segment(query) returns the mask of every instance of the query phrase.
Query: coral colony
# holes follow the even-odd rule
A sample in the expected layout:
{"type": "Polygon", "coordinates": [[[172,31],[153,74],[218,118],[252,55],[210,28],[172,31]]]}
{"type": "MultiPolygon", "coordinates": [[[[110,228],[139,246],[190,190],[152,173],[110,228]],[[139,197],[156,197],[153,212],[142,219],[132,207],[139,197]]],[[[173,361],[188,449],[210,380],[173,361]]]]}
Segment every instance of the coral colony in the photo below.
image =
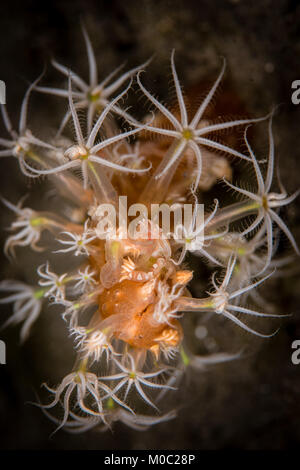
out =
{"type": "Polygon", "coordinates": [[[40,212],[26,206],[24,199],[17,203],[1,198],[2,202],[15,216],[4,249],[7,256],[14,256],[21,246],[39,252],[43,262],[36,267],[40,280],[36,286],[13,280],[5,280],[0,285],[0,291],[9,293],[0,303],[13,303],[13,313],[4,325],[21,324],[21,339],[25,341],[46,303],[59,305],[70,335],[73,339],[77,358],[68,375],[54,388],[45,385],[49,393],[48,403],[37,405],[60,427],[76,433],[96,427],[104,430],[119,420],[136,429],[144,429],[153,424],[169,420],[175,416],[176,410],[163,411],[167,394],[173,394],[185,369],[241,358],[242,351],[214,352],[205,356],[195,354],[186,342],[183,316],[197,312],[199,319],[206,312],[224,317],[223,334],[231,323],[245,336],[272,337],[279,327],[272,325],[285,315],[261,312],[267,304],[256,290],[283,264],[274,258],[280,233],[286,237],[298,255],[298,248],[291,232],[279,214],[280,208],[292,202],[299,192],[289,197],[279,181],[280,192],[273,189],[274,149],[272,130],[273,113],[260,118],[231,120],[208,118],[208,111],[225,72],[225,60],[217,78],[196,109],[188,108],[176,71],[173,51],[171,55],[171,68],[177,103],[173,108],[166,108],[143,84],[143,71],[149,63],[120,74],[121,67],[99,81],[95,57],[88,34],[84,31],[89,70],[89,82],[54,60],[53,65],[64,78],[65,88],[49,88],[40,86],[38,78],[28,89],[22,103],[18,128],[13,126],[5,105],[0,106],[7,136],[0,139],[0,157],[16,157],[23,175],[30,178],[41,178],[41,192],[47,176],[54,185],[60,201],[57,212],[40,212]],[[32,92],[43,93],[64,99],[68,107],[55,137],[46,142],[32,133],[27,122],[28,101],[32,92]],[[196,257],[201,268],[212,271],[201,298],[193,298],[187,287],[194,274],[188,267],[189,252],[196,257]],[[123,108],[127,93],[132,89],[132,81],[152,107],[152,112],[139,121],[123,108]],[[250,145],[249,126],[259,122],[268,129],[269,151],[264,162],[257,159],[250,145]],[[238,160],[247,172],[252,169],[257,179],[250,192],[231,183],[233,162],[238,160]],[[203,208],[203,197],[208,190],[212,191],[220,180],[219,190],[233,189],[229,206],[215,197],[203,208]],[[41,238],[44,231],[50,231],[57,248],[47,251],[41,238]],[[54,272],[49,260],[50,256],[64,257],[63,272],[54,272]],[[225,140],[238,130],[244,141],[243,148],[233,148],[237,139],[225,140]],[[64,135],[70,123],[75,130],[73,140],[64,135]],[[71,258],[76,268],[67,269],[71,258]]]}

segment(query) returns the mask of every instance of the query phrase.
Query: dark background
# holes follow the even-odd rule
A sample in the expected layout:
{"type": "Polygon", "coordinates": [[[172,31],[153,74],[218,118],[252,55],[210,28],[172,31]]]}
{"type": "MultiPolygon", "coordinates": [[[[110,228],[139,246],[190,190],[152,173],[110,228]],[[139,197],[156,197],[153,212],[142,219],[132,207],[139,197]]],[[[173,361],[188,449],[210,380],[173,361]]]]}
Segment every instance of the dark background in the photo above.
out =
{"type": "MultiPolygon", "coordinates": [[[[103,77],[126,59],[128,68],[142,63],[155,53],[155,57],[143,82],[167,101],[170,81],[169,57],[172,48],[176,47],[176,65],[181,82],[187,87],[197,85],[203,79],[214,79],[220,67],[220,55],[227,58],[227,80],[245,105],[247,112],[254,115],[265,115],[275,103],[282,105],[274,121],[274,135],[282,180],[290,193],[299,186],[299,168],[300,150],[299,141],[300,107],[291,104],[291,82],[300,78],[300,7],[296,0],[263,0],[259,2],[198,0],[194,1],[103,1],[74,0],[51,2],[2,2],[0,12],[0,78],[7,83],[7,104],[13,122],[17,123],[20,104],[28,83],[34,80],[47,63],[46,84],[61,85],[59,73],[52,70],[49,60],[52,56],[87,78],[86,52],[79,21],[84,22],[91,38],[99,65],[99,76],[103,77]]],[[[260,342],[253,339],[253,356],[204,372],[189,371],[177,399],[182,406],[175,421],[156,426],[144,432],[138,432],[117,424],[112,432],[101,434],[91,432],[76,436],[66,434],[62,431],[49,438],[54,428],[40,410],[26,403],[34,399],[42,381],[57,382],[70,370],[72,362],[71,343],[67,337],[64,324],[52,308],[40,317],[28,342],[23,346],[19,346],[18,327],[0,332],[7,345],[7,365],[0,366],[0,449],[157,449],[164,448],[219,449],[228,448],[251,449],[281,449],[296,448],[300,443],[300,366],[291,364],[292,340],[300,339],[299,294],[300,285],[299,274],[288,278],[278,279],[271,283],[265,295],[283,313],[294,313],[292,319],[284,323],[276,338],[260,342]]],[[[13,158],[0,161],[0,193],[15,203],[25,193],[31,191],[30,201],[35,208],[46,208],[48,203],[41,200],[42,184],[24,181],[13,158]]],[[[29,112],[31,126],[43,138],[59,120],[66,105],[65,100],[47,98],[37,94],[32,97],[29,112]]],[[[11,266],[1,254],[0,278],[18,278],[31,282],[35,267],[30,250],[17,250],[17,259],[11,266]]],[[[300,239],[300,213],[298,200],[282,213],[296,237],[300,239]]],[[[229,345],[242,335],[226,325],[226,340],[229,345]]],[[[12,219],[7,210],[2,208],[0,220],[4,230],[12,219]]],[[[267,142],[257,137],[256,147],[262,156],[267,149],[267,142]]],[[[141,117],[146,111],[144,101],[139,100],[135,109],[141,117]]],[[[6,318],[11,309],[1,308],[1,317],[6,318]]],[[[6,232],[2,230],[1,236],[4,243],[6,232]]]]}

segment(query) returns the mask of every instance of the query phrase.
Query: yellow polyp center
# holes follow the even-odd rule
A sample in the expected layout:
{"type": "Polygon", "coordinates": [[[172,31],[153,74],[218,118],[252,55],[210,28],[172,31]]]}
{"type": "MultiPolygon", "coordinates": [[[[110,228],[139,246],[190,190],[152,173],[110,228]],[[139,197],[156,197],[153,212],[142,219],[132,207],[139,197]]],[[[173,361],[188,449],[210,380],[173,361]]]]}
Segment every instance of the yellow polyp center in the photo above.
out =
{"type": "Polygon", "coordinates": [[[37,227],[41,225],[45,224],[45,219],[40,217],[37,217],[30,220],[30,225],[33,227],[37,227]]]}
{"type": "Polygon", "coordinates": [[[39,299],[43,297],[46,291],[46,289],[40,289],[36,291],[35,290],[34,297],[35,299],[39,299]]]}
{"type": "Polygon", "coordinates": [[[86,154],[82,155],[78,155],[81,160],[85,160],[88,159],[89,155],[87,152],[86,154]]]}
{"type": "Polygon", "coordinates": [[[263,196],[262,201],[262,207],[265,208],[263,209],[267,211],[269,209],[268,204],[268,200],[266,196],[263,196]]]}
{"type": "Polygon", "coordinates": [[[91,102],[97,102],[99,99],[101,94],[100,91],[94,92],[92,91],[87,94],[88,100],[91,102]]]}
{"type": "Polygon", "coordinates": [[[182,133],[182,135],[185,140],[189,140],[193,138],[194,135],[192,130],[188,129],[184,129],[182,133]]]}
{"type": "Polygon", "coordinates": [[[135,379],[136,378],[136,374],[134,372],[130,372],[129,374],[129,378],[131,379],[135,379]]]}
{"type": "Polygon", "coordinates": [[[76,375],[74,379],[74,382],[78,384],[82,381],[81,380],[79,376],[80,375],[76,375]]]}
{"type": "Polygon", "coordinates": [[[113,258],[117,258],[119,255],[119,253],[120,243],[116,241],[113,241],[110,248],[111,254],[113,258]]]}
{"type": "Polygon", "coordinates": [[[109,409],[113,409],[114,407],[114,403],[112,398],[110,396],[109,399],[108,398],[106,405],[108,410],[109,409]]]}

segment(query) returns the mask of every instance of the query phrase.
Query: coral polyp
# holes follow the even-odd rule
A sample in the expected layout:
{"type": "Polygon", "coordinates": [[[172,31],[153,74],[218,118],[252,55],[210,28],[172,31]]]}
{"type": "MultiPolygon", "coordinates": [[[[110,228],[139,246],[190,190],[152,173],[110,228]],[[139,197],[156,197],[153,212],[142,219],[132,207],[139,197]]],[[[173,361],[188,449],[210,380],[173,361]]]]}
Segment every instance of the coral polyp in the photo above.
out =
{"type": "Polygon", "coordinates": [[[273,112],[257,118],[215,119],[208,117],[207,112],[225,72],[225,60],[216,80],[194,113],[189,112],[175,67],[175,51],[171,55],[171,68],[178,105],[169,110],[142,83],[141,73],[149,61],[120,75],[120,67],[98,83],[97,64],[89,37],[84,29],[90,75],[88,83],[66,67],[54,61],[52,65],[68,79],[65,89],[40,86],[41,77],[30,86],[23,99],[18,132],[13,128],[6,107],[2,104],[2,116],[10,139],[0,138],[0,157],[14,157],[27,178],[42,179],[41,189],[48,178],[54,187],[59,203],[56,211],[39,211],[26,206],[23,198],[20,202],[1,200],[16,216],[4,248],[10,258],[21,248],[34,250],[41,261],[37,263],[38,285],[27,285],[20,281],[6,280],[0,284],[0,291],[9,293],[0,303],[14,303],[14,312],[5,324],[22,324],[21,339],[25,340],[34,328],[34,323],[47,303],[59,305],[77,355],[74,367],[56,388],[45,387],[53,397],[49,404],[38,404],[59,427],[76,433],[93,428],[107,429],[116,421],[121,421],[134,428],[141,429],[175,417],[175,409],[159,412],[167,393],[174,393],[187,367],[198,369],[207,364],[242,358],[242,351],[225,351],[200,357],[187,342],[183,315],[208,313],[225,318],[223,335],[227,334],[229,324],[245,335],[267,338],[275,334],[284,315],[262,311],[266,305],[255,290],[273,275],[277,264],[276,253],[279,230],[288,238],[297,254],[298,248],[292,233],[277,213],[279,208],[292,202],[298,193],[288,196],[280,182],[280,193],[273,191],[274,147],[272,128],[273,112]],[[27,124],[28,101],[34,92],[65,98],[68,107],[55,136],[47,141],[36,137],[27,124]],[[267,172],[264,180],[262,167],[248,141],[247,126],[268,124],[269,148],[267,172]],[[136,120],[122,105],[134,81],[155,110],[141,121],[136,120]],[[190,256],[197,257],[199,266],[211,271],[212,278],[203,287],[207,293],[202,299],[193,297],[188,287],[195,273],[189,268],[190,256]],[[233,159],[238,159],[247,172],[251,165],[257,178],[257,193],[237,187],[231,181],[234,170],[233,159]],[[233,188],[232,202],[226,205],[215,195],[204,204],[206,193],[212,194],[219,181],[233,188]],[[63,258],[63,272],[55,273],[52,266],[54,256],[63,258]],[[45,246],[44,231],[50,232],[56,248],[45,246]],[[238,128],[246,144],[241,149],[234,133],[238,128]],[[67,125],[70,120],[76,133],[73,138],[67,135],[67,125]],[[224,131],[233,137],[223,142],[220,137],[224,131]],[[79,112],[87,117],[84,124],[79,117],[79,112]],[[61,421],[59,411],[62,406],[64,412],[61,421]],[[241,200],[236,199],[240,192],[245,197],[241,200]]]}

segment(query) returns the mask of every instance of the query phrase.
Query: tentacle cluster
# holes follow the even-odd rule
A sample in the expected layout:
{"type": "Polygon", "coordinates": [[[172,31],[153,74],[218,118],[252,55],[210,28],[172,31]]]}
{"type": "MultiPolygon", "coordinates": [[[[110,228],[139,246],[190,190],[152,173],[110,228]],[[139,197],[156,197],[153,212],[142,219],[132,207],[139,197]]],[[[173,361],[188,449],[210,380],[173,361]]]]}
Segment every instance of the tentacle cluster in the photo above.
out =
{"type": "Polygon", "coordinates": [[[24,176],[32,178],[48,175],[55,187],[59,202],[55,211],[42,212],[24,206],[23,200],[16,204],[2,198],[2,203],[15,214],[4,249],[11,256],[19,246],[41,251],[37,271],[40,278],[38,286],[29,286],[19,281],[5,280],[0,285],[0,291],[9,293],[0,303],[14,303],[14,313],[5,324],[22,323],[21,338],[25,341],[45,302],[59,304],[77,352],[77,360],[73,369],[56,388],[46,387],[54,399],[48,404],[39,406],[61,427],[77,433],[94,427],[104,430],[119,420],[138,430],[174,418],[175,411],[159,414],[157,401],[175,388],[186,366],[201,368],[211,363],[220,363],[240,357],[239,352],[215,352],[205,357],[198,356],[185,342],[183,314],[187,312],[211,312],[227,318],[247,334],[262,337],[272,336],[274,331],[262,333],[259,328],[272,316],[277,322],[283,315],[260,312],[266,305],[256,289],[283,263],[275,258],[279,229],[286,235],[297,253],[298,248],[291,232],[278,214],[279,208],[292,202],[299,192],[289,197],[280,182],[280,193],[273,191],[274,145],[272,131],[272,113],[264,117],[213,123],[206,117],[207,109],[225,72],[225,60],[217,79],[193,116],[189,115],[175,67],[174,50],[171,56],[171,66],[178,104],[174,111],[161,104],[142,84],[141,73],[148,62],[116,77],[121,67],[99,82],[96,61],[90,40],[84,29],[89,67],[89,82],[54,60],[53,66],[69,79],[67,89],[55,89],[38,85],[40,78],[30,86],[23,100],[18,131],[14,130],[4,104],[1,112],[10,138],[0,139],[0,157],[16,157],[24,176]],[[27,126],[28,99],[34,90],[68,99],[68,110],[54,139],[44,143],[27,126]],[[217,140],[223,130],[230,132],[269,119],[269,152],[266,179],[245,134],[246,154],[237,146],[217,140]],[[212,279],[213,289],[205,298],[192,298],[187,287],[194,275],[186,264],[190,253],[214,270],[226,270],[222,281],[212,279]],[[138,123],[120,104],[130,90],[135,76],[141,90],[157,111],[150,119],[138,123]],[[213,210],[205,206],[201,223],[198,210],[204,192],[214,186],[218,179],[224,179],[237,196],[241,192],[245,199],[225,206],[215,198],[213,210]],[[190,201],[193,208],[189,224],[171,222],[165,231],[160,217],[152,218],[141,207],[149,209],[151,204],[172,205],[172,209],[182,211],[190,201]],[[257,180],[257,193],[244,190],[230,182],[232,156],[253,167],[257,180]],[[58,243],[53,256],[64,257],[64,273],[54,273],[43,238],[47,229],[58,243]],[[130,231],[122,224],[124,195],[131,206],[127,222],[135,230],[130,231]],[[67,120],[73,120],[76,138],[62,137],[67,120]],[[249,215],[254,219],[246,230],[239,232],[236,223],[248,220],[249,215]],[[87,129],[83,128],[78,117],[78,109],[86,111],[87,129]],[[62,406],[64,411],[61,421],[48,410],[62,406]],[[121,128],[116,116],[126,121],[127,129],[121,128]],[[75,259],[77,267],[68,269],[68,260],[75,259]],[[250,327],[241,316],[256,320],[250,327]],[[158,135],[161,139],[151,140],[152,134],[158,135]]]}

